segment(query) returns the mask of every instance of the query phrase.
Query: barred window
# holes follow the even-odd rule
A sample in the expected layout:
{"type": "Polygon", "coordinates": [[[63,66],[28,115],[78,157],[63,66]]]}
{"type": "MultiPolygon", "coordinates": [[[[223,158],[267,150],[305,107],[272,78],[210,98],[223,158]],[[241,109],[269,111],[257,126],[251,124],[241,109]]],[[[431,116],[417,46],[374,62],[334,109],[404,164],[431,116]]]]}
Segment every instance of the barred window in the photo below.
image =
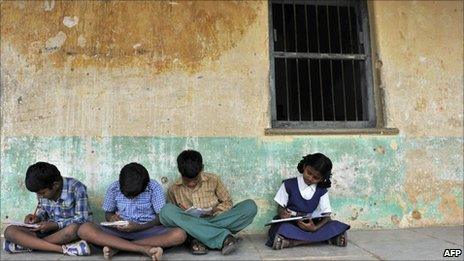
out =
{"type": "Polygon", "coordinates": [[[374,105],[367,5],[365,1],[333,0],[282,1],[271,0],[269,5],[270,27],[271,82],[272,104],[272,127],[297,128],[366,128],[375,126],[375,110],[374,105]]]}

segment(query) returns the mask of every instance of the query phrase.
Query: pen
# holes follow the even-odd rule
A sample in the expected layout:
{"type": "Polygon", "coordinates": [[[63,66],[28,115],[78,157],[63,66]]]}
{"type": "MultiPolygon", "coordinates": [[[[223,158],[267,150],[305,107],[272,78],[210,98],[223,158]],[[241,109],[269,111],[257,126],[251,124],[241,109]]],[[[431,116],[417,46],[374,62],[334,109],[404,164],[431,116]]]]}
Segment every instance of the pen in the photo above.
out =
{"type": "Polygon", "coordinates": [[[36,216],[39,206],[39,202],[38,202],[35,210],[33,216],[34,220],[37,216],[36,216]]]}
{"type": "Polygon", "coordinates": [[[181,203],[179,202],[177,203],[180,208],[185,210],[189,208],[187,208],[181,203]]]}

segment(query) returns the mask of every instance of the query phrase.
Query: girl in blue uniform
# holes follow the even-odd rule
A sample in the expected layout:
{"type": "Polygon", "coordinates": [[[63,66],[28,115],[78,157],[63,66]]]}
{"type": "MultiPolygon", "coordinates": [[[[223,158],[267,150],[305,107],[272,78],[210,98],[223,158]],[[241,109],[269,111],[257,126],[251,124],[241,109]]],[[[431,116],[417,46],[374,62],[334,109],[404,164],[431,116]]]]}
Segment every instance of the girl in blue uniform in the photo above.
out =
{"type": "Polygon", "coordinates": [[[298,165],[298,171],[303,174],[297,177],[284,180],[274,199],[278,205],[278,215],[274,218],[288,218],[293,216],[310,215],[310,219],[277,223],[272,225],[269,231],[269,237],[266,245],[276,250],[299,245],[317,242],[328,242],[335,245],[345,247],[347,243],[347,238],[346,231],[351,227],[341,222],[330,219],[331,210],[328,193],[327,189],[332,185],[330,180],[332,165],[331,160],[321,153],[305,155],[298,165]]]}

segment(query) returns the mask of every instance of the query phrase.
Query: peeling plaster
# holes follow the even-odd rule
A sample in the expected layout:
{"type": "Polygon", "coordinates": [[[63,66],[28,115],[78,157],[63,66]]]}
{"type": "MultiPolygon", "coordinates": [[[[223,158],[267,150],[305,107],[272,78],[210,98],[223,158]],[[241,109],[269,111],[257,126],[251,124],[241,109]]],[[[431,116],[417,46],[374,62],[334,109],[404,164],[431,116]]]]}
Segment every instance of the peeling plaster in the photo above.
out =
{"type": "Polygon", "coordinates": [[[45,43],[45,51],[49,53],[53,53],[58,51],[62,46],[65,42],[67,38],[66,34],[64,32],[60,31],[55,36],[48,39],[45,43]]]}
{"type": "Polygon", "coordinates": [[[81,34],[78,38],[78,46],[84,48],[86,46],[86,42],[87,42],[85,37],[82,35],[81,34]]]}
{"type": "Polygon", "coordinates": [[[73,17],[65,16],[63,19],[63,23],[66,27],[71,28],[77,25],[79,20],[79,18],[75,16],[73,17]]]}
{"type": "Polygon", "coordinates": [[[52,11],[55,6],[55,0],[45,0],[43,3],[43,7],[45,11],[52,11]]]}

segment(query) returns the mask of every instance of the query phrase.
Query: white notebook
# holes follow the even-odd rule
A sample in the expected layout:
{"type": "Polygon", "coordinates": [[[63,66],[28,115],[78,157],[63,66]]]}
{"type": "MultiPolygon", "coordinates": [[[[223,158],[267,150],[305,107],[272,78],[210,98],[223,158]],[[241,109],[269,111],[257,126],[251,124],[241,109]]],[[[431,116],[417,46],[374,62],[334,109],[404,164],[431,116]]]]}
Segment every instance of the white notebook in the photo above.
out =
{"type": "Polygon", "coordinates": [[[331,213],[322,213],[320,214],[313,214],[315,215],[310,214],[303,216],[297,216],[288,218],[271,220],[271,221],[265,224],[265,226],[266,226],[277,223],[291,221],[302,220],[309,219],[320,218],[330,216],[331,213]]]}
{"type": "Polygon", "coordinates": [[[100,225],[105,226],[128,226],[129,224],[129,222],[124,220],[124,221],[119,220],[121,221],[107,222],[101,222],[100,225]]]}
{"type": "Polygon", "coordinates": [[[186,210],[185,209],[185,213],[189,214],[196,217],[200,217],[202,215],[206,214],[212,210],[212,208],[211,207],[207,208],[197,208],[193,206],[186,210]]]}
{"type": "Polygon", "coordinates": [[[22,222],[14,221],[8,221],[3,223],[6,223],[4,224],[11,225],[20,226],[30,228],[38,228],[39,226],[39,224],[30,224],[22,222]]]}

